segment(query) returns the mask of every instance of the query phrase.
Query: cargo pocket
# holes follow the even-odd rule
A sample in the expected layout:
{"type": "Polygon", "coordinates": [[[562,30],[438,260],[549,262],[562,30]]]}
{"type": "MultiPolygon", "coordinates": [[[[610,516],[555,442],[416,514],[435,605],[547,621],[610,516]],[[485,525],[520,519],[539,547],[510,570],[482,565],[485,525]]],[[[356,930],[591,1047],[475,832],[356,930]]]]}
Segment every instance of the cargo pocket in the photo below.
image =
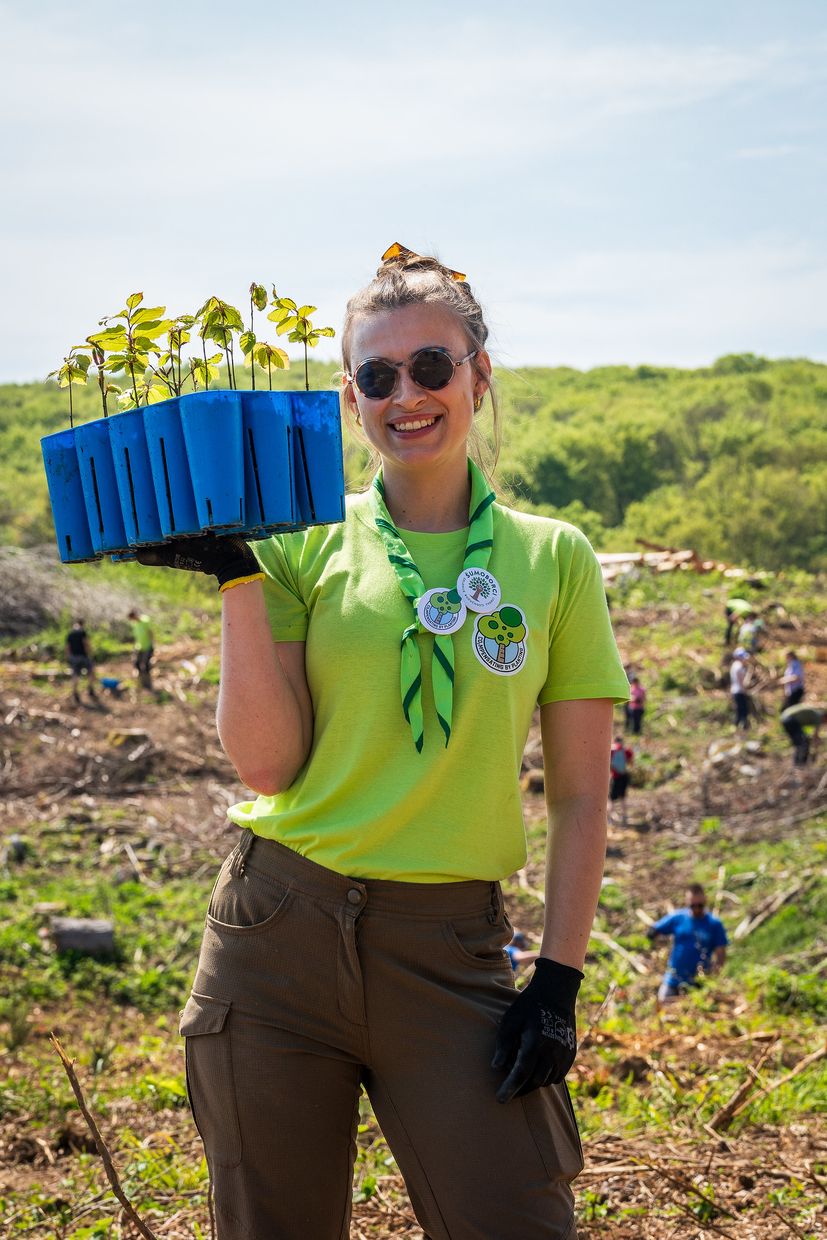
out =
{"type": "Polygon", "coordinates": [[[584,1163],[582,1147],[573,1107],[566,1083],[538,1088],[520,1099],[529,1128],[548,1175],[553,1179],[573,1180],[582,1171],[584,1163]]]}
{"type": "Polygon", "coordinates": [[[193,1116],[210,1162],[223,1167],[235,1167],[240,1163],[242,1151],[232,1061],[231,1034],[227,1020],[230,1010],[230,1002],[192,993],[181,1015],[179,1031],[185,1040],[186,1085],[193,1116]]]}

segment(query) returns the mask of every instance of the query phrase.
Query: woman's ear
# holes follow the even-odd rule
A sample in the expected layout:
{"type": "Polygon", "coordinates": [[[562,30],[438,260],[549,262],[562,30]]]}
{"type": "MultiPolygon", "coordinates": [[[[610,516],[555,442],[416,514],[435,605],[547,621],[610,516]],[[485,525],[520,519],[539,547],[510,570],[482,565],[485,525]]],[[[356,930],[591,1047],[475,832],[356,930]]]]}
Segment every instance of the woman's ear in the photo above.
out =
{"type": "Polygon", "coordinates": [[[492,365],[489,354],[484,350],[480,350],[474,360],[475,373],[474,390],[475,400],[482,400],[491,385],[492,365]]]}
{"type": "Polygon", "coordinates": [[[361,416],[359,412],[354,384],[348,378],[347,373],[342,373],[341,379],[342,391],[342,398],[347,412],[357,425],[361,426],[361,416]]]}

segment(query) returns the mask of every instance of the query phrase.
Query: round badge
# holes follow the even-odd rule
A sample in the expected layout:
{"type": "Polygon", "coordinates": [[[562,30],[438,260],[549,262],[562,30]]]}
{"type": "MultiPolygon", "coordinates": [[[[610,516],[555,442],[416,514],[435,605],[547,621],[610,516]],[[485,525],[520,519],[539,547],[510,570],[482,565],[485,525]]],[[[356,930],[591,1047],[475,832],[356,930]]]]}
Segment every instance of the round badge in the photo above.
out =
{"type": "Polygon", "coordinates": [[[497,611],[476,616],[472,637],[473,649],[478,660],[492,672],[502,675],[516,674],[524,666],[527,652],[527,627],[524,613],[513,604],[504,604],[497,611]]]}
{"type": "Polygon", "coordinates": [[[445,587],[428,590],[417,602],[417,614],[423,627],[434,634],[449,634],[457,631],[462,627],[467,615],[466,606],[455,589],[445,587]]]}
{"type": "Polygon", "coordinates": [[[471,567],[462,571],[457,579],[456,590],[468,609],[478,613],[494,611],[501,600],[501,589],[495,577],[485,569],[471,567]]]}

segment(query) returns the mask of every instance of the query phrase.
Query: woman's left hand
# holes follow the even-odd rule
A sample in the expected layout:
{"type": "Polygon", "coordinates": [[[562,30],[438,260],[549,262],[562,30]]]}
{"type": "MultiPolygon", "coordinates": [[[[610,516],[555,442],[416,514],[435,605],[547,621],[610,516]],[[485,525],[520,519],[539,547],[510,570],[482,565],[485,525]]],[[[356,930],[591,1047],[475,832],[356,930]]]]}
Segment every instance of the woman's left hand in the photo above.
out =
{"type": "Polygon", "coordinates": [[[574,1062],[577,1046],[575,1018],[576,997],[583,975],[579,970],[540,956],[530,982],[518,995],[501,1020],[492,1069],[510,1071],[497,1092],[497,1100],[504,1103],[516,1096],[522,1096],[542,1086],[562,1082],[574,1062]]]}

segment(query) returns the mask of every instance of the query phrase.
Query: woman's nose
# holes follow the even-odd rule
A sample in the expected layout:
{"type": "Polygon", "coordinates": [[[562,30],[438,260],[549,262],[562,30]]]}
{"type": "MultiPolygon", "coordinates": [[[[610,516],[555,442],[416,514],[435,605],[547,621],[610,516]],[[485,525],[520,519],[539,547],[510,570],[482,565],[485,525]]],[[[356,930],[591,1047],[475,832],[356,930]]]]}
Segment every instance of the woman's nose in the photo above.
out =
{"type": "Polygon", "coordinates": [[[426,401],[428,397],[427,391],[416,383],[410,375],[408,368],[404,366],[400,368],[397,387],[393,395],[394,404],[403,405],[407,408],[417,407],[426,401]]]}

